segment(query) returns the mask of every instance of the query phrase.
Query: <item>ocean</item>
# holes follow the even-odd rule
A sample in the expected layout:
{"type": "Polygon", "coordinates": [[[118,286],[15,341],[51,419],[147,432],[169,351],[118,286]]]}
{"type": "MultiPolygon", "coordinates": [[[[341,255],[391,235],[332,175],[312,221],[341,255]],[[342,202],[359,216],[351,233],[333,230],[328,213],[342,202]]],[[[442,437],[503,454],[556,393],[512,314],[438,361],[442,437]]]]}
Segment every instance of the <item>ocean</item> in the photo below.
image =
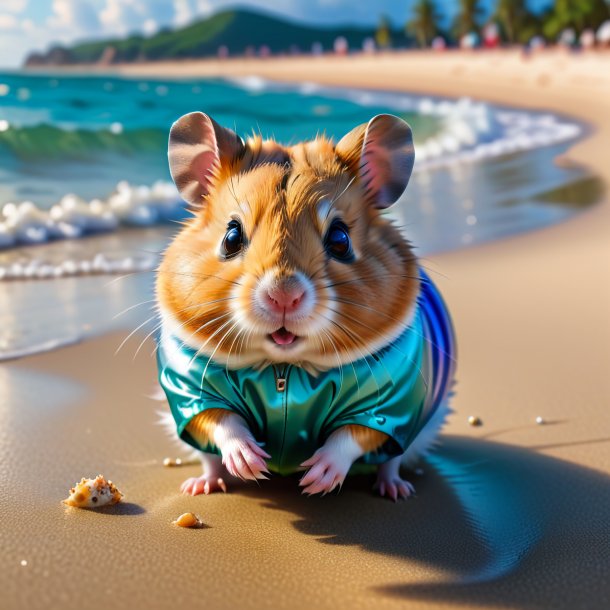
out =
{"type": "Polygon", "coordinates": [[[184,113],[200,109],[244,136],[254,132],[290,143],[324,134],[337,138],[377,114],[387,112],[402,116],[413,128],[416,147],[416,165],[410,186],[392,211],[421,255],[468,246],[563,221],[595,201],[600,192],[596,179],[581,168],[554,162],[586,128],[570,119],[545,112],[526,112],[465,99],[453,100],[418,95],[325,87],[312,83],[280,84],[254,77],[229,80],[149,80],[80,75],[32,75],[15,72],[0,75],[0,358],[9,358],[79,340],[88,335],[119,328],[154,330],[155,315],[150,310],[154,270],[160,253],[177,228],[172,221],[185,216],[184,207],[170,181],[166,156],[167,134],[172,122],[184,113]]]}

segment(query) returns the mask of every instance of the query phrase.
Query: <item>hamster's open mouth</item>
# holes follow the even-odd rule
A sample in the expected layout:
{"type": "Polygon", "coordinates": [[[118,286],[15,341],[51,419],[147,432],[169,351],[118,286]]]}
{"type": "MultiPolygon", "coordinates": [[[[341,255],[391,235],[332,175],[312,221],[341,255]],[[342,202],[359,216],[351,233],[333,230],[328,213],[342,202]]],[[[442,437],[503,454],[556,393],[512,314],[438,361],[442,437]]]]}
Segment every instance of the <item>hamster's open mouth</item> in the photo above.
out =
{"type": "Polygon", "coordinates": [[[278,346],[287,346],[292,344],[297,341],[299,337],[293,333],[289,331],[284,327],[281,328],[268,335],[271,340],[278,346]]]}

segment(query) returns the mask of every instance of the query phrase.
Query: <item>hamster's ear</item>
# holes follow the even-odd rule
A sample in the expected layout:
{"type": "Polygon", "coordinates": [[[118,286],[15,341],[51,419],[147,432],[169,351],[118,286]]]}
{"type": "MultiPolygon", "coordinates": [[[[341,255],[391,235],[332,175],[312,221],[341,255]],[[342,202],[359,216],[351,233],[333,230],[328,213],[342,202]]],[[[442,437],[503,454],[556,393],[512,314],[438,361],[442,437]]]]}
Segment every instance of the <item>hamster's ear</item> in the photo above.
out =
{"type": "Polygon", "coordinates": [[[344,136],[336,146],[336,152],[360,178],[366,191],[367,197],[372,205],[377,208],[387,208],[397,201],[406,188],[412,171],[415,157],[411,128],[405,121],[393,115],[382,114],[374,117],[366,124],[360,125],[344,136]]]}
{"type": "Polygon", "coordinates": [[[245,147],[242,139],[234,132],[221,126],[203,112],[193,112],[183,116],[172,125],[169,138],[168,156],[171,175],[183,199],[193,206],[201,206],[203,197],[209,192],[214,175],[222,164],[240,155],[245,147]]]}

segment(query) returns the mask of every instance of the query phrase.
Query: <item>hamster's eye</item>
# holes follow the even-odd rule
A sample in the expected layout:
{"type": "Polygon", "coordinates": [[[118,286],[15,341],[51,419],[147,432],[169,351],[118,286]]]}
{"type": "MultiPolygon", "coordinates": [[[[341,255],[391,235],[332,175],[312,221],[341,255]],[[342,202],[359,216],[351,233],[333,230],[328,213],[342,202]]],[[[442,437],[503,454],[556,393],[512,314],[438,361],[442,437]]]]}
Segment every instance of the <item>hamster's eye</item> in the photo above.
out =
{"type": "Polygon", "coordinates": [[[236,220],[231,220],[228,224],[226,233],[222,243],[221,249],[223,256],[227,259],[233,258],[235,256],[243,249],[244,243],[243,229],[240,222],[236,220]]]}
{"type": "Polygon", "coordinates": [[[345,262],[351,262],[354,258],[350,236],[348,227],[341,220],[335,220],[332,223],[326,235],[324,243],[327,253],[335,259],[345,262]]]}

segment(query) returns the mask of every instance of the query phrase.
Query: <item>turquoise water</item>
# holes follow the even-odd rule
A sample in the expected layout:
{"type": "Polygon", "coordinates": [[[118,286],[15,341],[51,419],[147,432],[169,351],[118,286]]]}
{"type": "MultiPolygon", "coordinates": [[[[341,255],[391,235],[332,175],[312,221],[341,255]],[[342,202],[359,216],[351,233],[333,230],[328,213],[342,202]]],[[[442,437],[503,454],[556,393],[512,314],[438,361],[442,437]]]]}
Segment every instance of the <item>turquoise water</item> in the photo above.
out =
{"type": "MultiPolygon", "coordinates": [[[[599,182],[581,168],[555,164],[556,160],[584,130],[570,119],[541,112],[525,112],[464,100],[446,100],[425,96],[321,87],[308,83],[281,85],[253,78],[233,82],[218,80],[134,80],[103,77],[0,74],[0,243],[16,207],[3,204],[31,200],[38,218],[56,203],[69,192],[86,199],[107,197],[122,179],[139,186],[169,179],[165,143],[170,124],[186,111],[203,110],[244,136],[253,130],[287,143],[313,137],[320,131],[337,138],[378,113],[389,112],[405,117],[413,126],[416,144],[416,166],[406,193],[392,209],[420,256],[509,236],[565,220],[599,198],[599,182]]],[[[64,241],[51,234],[51,244],[0,249],[0,359],[50,348],[116,327],[153,331],[156,320],[151,307],[153,277],[158,258],[177,226],[157,224],[153,213],[147,229],[131,229],[119,218],[108,234],[64,241]],[[106,275],[109,271],[135,272],[121,279],[106,275]]]]}
{"type": "MultiPolygon", "coordinates": [[[[158,180],[169,180],[166,157],[167,134],[170,125],[181,115],[194,110],[205,111],[219,122],[244,134],[256,131],[286,142],[312,138],[320,131],[338,138],[358,124],[369,120],[374,115],[389,110],[381,103],[364,106],[348,99],[326,97],[318,94],[304,95],[297,91],[270,91],[251,86],[245,87],[218,80],[194,81],[144,81],[102,77],[56,77],[0,74],[0,117],[9,127],[0,133],[0,203],[30,199],[41,207],[51,207],[69,190],[86,199],[107,196],[119,181],[124,180],[138,184],[150,184],[158,180]]],[[[438,120],[433,117],[423,117],[414,112],[403,112],[420,135],[437,130],[438,120]]]]}

